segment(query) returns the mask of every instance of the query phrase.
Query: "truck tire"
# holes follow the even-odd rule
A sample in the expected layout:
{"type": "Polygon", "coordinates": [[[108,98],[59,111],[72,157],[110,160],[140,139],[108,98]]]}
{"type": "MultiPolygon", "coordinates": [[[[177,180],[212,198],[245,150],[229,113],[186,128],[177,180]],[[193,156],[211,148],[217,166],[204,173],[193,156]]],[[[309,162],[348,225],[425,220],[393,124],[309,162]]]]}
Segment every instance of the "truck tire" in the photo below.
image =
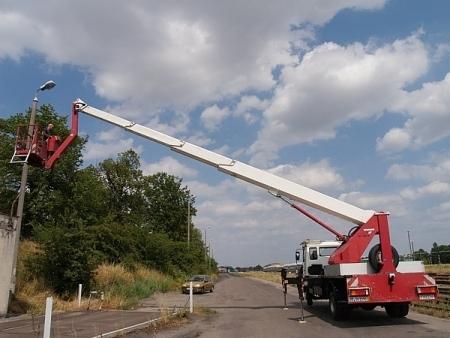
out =
{"type": "Polygon", "coordinates": [[[347,319],[350,313],[350,308],[349,306],[338,303],[336,297],[335,292],[330,292],[329,297],[329,308],[332,318],[337,321],[343,320],[347,319]]]}
{"type": "MultiPolygon", "coordinates": [[[[381,270],[382,266],[381,261],[380,263],[381,245],[377,244],[373,246],[369,252],[369,262],[373,269],[377,272],[381,270]]],[[[392,246],[391,245],[392,250],[393,262],[394,266],[397,267],[399,263],[399,255],[396,249],[392,246]]]]}
{"type": "Polygon", "coordinates": [[[406,316],[408,314],[409,310],[409,303],[391,303],[385,305],[385,310],[388,316],[392,318],[402,318],[406,316]]]}
{"type": "Polygon", "coordinates": [[[306,301],[308,306],[312,306],[313,304],[313,299],[312,295],[308,292],[306,294],[306,301]]]}

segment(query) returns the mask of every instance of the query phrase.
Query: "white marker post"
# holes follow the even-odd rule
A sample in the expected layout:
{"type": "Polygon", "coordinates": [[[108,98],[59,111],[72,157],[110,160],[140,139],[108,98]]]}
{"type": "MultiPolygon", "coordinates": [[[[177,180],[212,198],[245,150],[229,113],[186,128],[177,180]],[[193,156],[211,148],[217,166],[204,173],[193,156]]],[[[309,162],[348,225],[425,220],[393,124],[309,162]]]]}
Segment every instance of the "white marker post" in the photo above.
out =
{"type": "Polygon", "coordinates": [[[52,307],[53,300],[52,297],[47,297],[46,301],[45,318],[44,327],[43,338],[50,338],[51,328],[52,307]]]}
{"type": "Polygon", "coordinates": [[[82,284],[79,284],[78,291],[78,306],[81,307],[81,303],[82,289],[82,284]]]}
{"type": "Polygon", "coordinates": [[[190,313],[193,313],[193,283],[191,280],[190,285],[189,299],[190,305],[190,313]]]}

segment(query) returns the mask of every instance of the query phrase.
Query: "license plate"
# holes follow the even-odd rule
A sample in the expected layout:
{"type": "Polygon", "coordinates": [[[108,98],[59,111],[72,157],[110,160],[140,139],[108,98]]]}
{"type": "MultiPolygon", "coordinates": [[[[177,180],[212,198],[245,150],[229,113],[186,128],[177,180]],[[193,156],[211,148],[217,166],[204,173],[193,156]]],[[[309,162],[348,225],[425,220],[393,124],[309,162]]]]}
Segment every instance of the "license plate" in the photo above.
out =
{"type": "Polygon", "coordinates": [[[349,297],[349,303],[356,303],[363,302],[367,302],[369,301],[369,297],[349,297]]]}
{"type": "Polygon", "coordinates": [[[419,295],[419,299],[422,300],[434,300],[435,298],[435,296],[433,295],[419,295]]]}

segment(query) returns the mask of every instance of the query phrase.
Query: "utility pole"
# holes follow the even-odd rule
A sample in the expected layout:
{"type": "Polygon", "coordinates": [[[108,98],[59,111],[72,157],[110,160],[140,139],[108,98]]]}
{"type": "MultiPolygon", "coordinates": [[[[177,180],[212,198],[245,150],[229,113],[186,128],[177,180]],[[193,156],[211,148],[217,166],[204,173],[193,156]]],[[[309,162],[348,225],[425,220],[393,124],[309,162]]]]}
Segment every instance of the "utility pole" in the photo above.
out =
{"type": "Polygon", "coordinates": [[[212,251],[211,246],[209,241],[208,248],[209,253],[208,260],[208,269],[210,269],[211,265],[211,253],[212,251]]]}
{"type": "Polygon", "coordinates": [[[188,199],[188,203],[187,220],[187,239],[188,249],[190,249],[190,227],[191,229],[190,222],[190,198],[188,199]]]}
{"type": "MultiPolygon", "coordinates": [[[[13,268],[11,273],[12,289],[15,292],[16,273],[17,259],[21,228],[23,216],[23,211],[25,199],[27,183],[28,171],[28,164],[25,162],[22,169],[21,183],[20,188],[16,216],[17,214],[17,222],[15,242],[14,248],[13,259],[13,268]]],[[[27,148],[31,147],[31,137],[33,133],[36,115],[36,111],[38,100],[37,95],[39,91],[43,91],[52,89],[57,84],[53,81],[48,81],[45,83],[36,90],[35,95],[33,99],[29,123],[29,129],[27,143],[27,148]]]]}
{"type": "Polygon", "coordinates": [[[411,231],[407,230],[408,238],[408,240],[410,253],[411,258],[413,256],[413,252],[412,245],[410,237],[410,232],[411,231]]]}
{"type": "Polygon", "coordinates": [[[205,252],[205,264],[207,261],[207,256],[206,243],[207,239],[206,234],[206,227],[204,230],[204,236],[205,252]]]}
{"type": "Polygon", "coordinates": [[[211,250],[210,257],[211,255],[210,260],[210,270],[212,266],[212,261],[214,258],[213,250],[211,247],[211,250]]]}

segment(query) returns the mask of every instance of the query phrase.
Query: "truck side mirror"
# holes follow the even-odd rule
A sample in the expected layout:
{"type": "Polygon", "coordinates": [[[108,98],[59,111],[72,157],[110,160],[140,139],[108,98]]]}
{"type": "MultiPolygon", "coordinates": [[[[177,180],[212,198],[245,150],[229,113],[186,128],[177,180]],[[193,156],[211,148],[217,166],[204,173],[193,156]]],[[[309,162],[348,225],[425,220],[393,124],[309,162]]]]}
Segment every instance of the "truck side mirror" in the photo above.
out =
{"type": "Polygon", "coordinates": [[[300,259],[300,252],[297,250],[295,253],[295,258],[297,263],[300,259]]]}

